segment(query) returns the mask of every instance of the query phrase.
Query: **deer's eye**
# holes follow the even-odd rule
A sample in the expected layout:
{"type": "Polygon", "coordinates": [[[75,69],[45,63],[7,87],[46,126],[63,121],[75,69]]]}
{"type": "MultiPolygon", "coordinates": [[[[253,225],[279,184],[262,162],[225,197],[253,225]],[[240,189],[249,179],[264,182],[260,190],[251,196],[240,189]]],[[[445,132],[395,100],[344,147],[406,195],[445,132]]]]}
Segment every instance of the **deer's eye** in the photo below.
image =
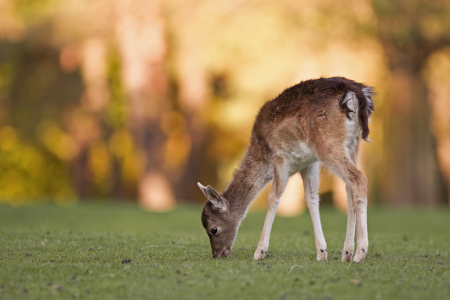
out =
{"type": "Polygon", "coordinates": [[[210,230],[210,231],[212,235],[215,235],[217,232],[217,228],[215,227],[210,230]]]}

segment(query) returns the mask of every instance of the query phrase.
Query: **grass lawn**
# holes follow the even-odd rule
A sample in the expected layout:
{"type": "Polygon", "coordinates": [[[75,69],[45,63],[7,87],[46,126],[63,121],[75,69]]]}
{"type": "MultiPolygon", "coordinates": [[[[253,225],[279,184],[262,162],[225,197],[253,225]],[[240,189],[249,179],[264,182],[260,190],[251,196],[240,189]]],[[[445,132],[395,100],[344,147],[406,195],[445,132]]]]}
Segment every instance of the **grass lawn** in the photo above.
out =
{"type": "Polygon", "coordinates": [[[88,204],[65,207],[47,204],[16,208],[0,204],[0,299],[238,299],[450,299],[450,213],[449,209],[396,211],[381,209],[369,209],[369,252],[364,263],[358,264],[341,263],[339,259],[345,236],[346,215],[331,209],[324,209],[321,216],[328,247],[328,262],[315,262],[314,236],[308,212],[292,219],[277,217],[274,224],[268,256],[264,262],[252,261],[253,253],[256,248],[265,213],[249,213],[241,227],[230,258],[213,260],[209,243],[200,221],[201,207],[181,207],[169,213],[159,214],[146,212],[133,205],[117,205],[88,204]]]}

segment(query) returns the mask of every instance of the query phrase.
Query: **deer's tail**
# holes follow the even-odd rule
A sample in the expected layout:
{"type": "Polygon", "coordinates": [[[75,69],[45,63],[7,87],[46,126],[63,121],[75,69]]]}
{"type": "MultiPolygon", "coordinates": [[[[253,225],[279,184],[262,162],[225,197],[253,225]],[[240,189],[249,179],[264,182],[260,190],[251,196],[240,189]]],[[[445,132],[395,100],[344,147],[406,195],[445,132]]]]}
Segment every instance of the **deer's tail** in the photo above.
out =
{"type": "Polygon", "coordinates": [[[373,88],[366,86],[361,87],[363,88],[354,89],[346,94],[339,104],[342,110],[344,110],[346,114],[348,119],[353,119],[357,117],[361,132],[361,135],[364,140],[369,141],[368,137],[370,130],[368,124],[370,115],[374,109],[374,104],[373,99],[374,93],[373,88]]]}

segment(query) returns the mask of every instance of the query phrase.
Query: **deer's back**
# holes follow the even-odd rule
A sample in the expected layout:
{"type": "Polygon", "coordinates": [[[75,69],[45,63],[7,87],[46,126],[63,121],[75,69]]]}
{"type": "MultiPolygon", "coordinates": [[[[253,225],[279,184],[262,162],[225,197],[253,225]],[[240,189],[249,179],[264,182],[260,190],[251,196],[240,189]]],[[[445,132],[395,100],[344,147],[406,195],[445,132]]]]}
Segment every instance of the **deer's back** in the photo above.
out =
{"type": "MultiPolygon", "coordinates": [[[[315,149],[335,143],[343,143],[349,134],[346,112],[338,105],[349,91],[360,92],[367,86],[341,77],[323,78],[302,82],[285,90],[276,98],[265,103],[261,108],[256,118],[252,133],[251,144],[251,150],[253,155],[269,161],[274,154],[281,152],[290,155],[293,159],[298,158],[300,164],[308,164],[316,160],[315,149]]],[[[353,126],[356,131],[352,133],[358,137],[358,126],[353,126]]]]}

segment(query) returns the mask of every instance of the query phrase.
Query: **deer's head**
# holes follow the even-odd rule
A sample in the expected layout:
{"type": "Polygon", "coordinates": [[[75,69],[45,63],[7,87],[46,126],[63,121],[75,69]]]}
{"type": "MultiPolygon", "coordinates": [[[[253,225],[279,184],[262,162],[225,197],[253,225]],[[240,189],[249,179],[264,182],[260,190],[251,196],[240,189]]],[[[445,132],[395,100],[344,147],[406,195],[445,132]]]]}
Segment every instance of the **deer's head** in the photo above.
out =
{"type": "Polygon", "coordinates": [[[210,241],[213,258],[228,257],[231,253],[231,249],[238,231],[239,225],[241,220],[231,213],[229,202],[218,193],[210,186],[205,187],[198,182],[199,187],[206,196],[208,201],[203,210],[201,219],[210,241]]]}

